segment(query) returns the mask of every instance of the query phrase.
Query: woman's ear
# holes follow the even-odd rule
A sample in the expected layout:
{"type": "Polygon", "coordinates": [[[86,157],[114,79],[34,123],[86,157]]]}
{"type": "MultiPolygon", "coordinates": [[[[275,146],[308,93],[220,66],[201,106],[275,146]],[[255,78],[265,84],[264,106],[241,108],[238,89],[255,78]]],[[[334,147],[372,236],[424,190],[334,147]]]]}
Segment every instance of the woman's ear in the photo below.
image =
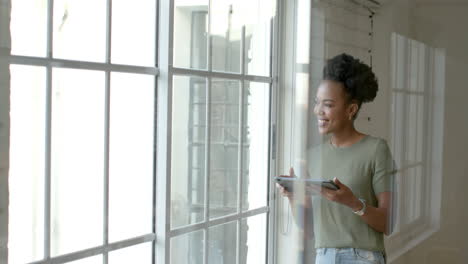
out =
{"type": "Polygon", "coordinates": [[[353,101],[349,104],[348,111],[348,116],[349,120],[353,120],[355,115],[356,115],[359,109],[357,102],[353,101]]]}

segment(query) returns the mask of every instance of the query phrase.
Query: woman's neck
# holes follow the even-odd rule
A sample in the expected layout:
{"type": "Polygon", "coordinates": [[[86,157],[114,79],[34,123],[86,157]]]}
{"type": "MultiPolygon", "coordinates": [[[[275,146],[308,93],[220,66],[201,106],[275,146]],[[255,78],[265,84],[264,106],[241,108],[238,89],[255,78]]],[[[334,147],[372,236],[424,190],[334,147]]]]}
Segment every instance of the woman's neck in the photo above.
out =
{"type": "Polygon", "coordinates": [[[331,142],[334,146],[339,147],[343,147],[350,146],[359,141],[364,135],[355,129],[354,126],[352,126],[338,132],[334,132],[331,136],[331,142]]]}

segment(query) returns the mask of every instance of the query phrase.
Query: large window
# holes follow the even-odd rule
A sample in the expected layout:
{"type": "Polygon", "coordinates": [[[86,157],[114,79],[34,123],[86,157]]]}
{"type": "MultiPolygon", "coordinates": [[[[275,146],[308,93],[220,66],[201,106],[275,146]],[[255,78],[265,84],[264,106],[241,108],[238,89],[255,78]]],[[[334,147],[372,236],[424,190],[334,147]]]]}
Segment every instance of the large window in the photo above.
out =
{"type": "Polygon", "coordinates": [[[394,75],[392,120],[393,124],[392,136],[393,140],[392,148],[396,161],[399,166],[397,177],[400,182],[398,185],[406,189],[400,191],[401,198],[401,203],[398,207],[402,209],[402,214],[396,226],[396,231],[405,227],[411,229],[420,224],[424,214],[421,210],[423,207],[422,201],[426,200],[425,196],[427,195],[420,186],[423,186],[423,175],[426,175],[426,167],[427,162],[424,154],[426,151],[425,134],[427,123],[427,109],[429,80],[426,76],[428,75],[429,56],[429,48],[422,43],[395,34],[393,42],[394,48],[397,51],[395,55],[395,71],[394,75]]]}
{"type": "Polygon", "coordinates": [[[394,228],[393,233],[387,241],[387,245],[391,260],[401,255],[428,237],[439,229],[441,192],[440,185],[442,175],[441,170],[442,159],[443,99],[445,77],[444,64],[445,53],[420,42],[393,32],[391,40],[392,90],[391,129],[391,146],[397,167],[395,182],[394,203],[394,228]]]}
{"type": "Polygon", "coordinates": [[[9,263],[62,263],[77,260],[77,263],[152,263],[155,239],[154,226],[154,209],[155,82],[157,73],[155,57],[156,1],[82,1],[60,0],[51,1],[15,0],[12,4],[10,29],[12,38],[10,61],[10,101],[11,105],[9,187],[10,198],[9,215],[9,263]]]}
{"type": "Polygon", "coordinates": [[[11,50],[0,55],[7,60],[10,73],[10,112],[8,264],[82,263],[120,263],[271,263],[269,232],[271,227],[270,192],[270,135],[272,123],[271,104],[275,92],[274,35],[276,24],[276,1],[246,0],[147,0],[135,1],[113,0],[11,0],[11,23],[9,32],[0,32],[1,38],[11,33],[11,50]],[[158,227],[161,222],[167,230],[160,232],[158,227]],[[169,63],[160,63],[169,57],[169,63]]]}

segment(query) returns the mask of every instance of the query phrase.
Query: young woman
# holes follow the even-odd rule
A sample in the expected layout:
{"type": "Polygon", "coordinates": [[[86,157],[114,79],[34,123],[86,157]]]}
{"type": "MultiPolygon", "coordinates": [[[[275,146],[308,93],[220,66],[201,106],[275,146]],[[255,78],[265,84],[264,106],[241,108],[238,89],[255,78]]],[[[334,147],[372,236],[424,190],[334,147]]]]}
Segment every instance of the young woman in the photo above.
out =
{"type": "MultiPolygon", "coordinates": [[[[313,224],[317,264],[334,263],[385,263],[385,252],[383,235],[388,233],[392,183],[393,161],[389,148],[385,140],[361,133],[353,125],[362,103],[370,102],[376,97],[378,86],[376,78],[370,67],[349,55],[341,54],[327,61],[323,74],[323,79],[316,94],[314,112],[317,119],[319,132],[327,138],[324,142],[308,151],[308,174],[312,178],[332,180],[340,189],[314,188],[316,195],[311,195],[304,200],[307,210],[312,211],[313,219],[305,219],[304,229],[313,224]]],[[[297,202],[293,194],[278,185],[282,194],[287,196],[292,204],[297,202]]],[[[294,171],[290,170],[290,176],[294,176],[294,171]]]]}

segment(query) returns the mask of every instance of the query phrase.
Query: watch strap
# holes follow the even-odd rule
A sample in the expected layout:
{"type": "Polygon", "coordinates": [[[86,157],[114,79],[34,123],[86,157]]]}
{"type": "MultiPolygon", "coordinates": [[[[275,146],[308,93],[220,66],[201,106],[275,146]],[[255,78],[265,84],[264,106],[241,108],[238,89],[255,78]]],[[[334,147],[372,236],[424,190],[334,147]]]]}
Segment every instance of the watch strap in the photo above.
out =
{"type": "Polygon", "coordinates": [[[366,208],[366,201],[364,199],[360,198],[359,197],[359,202],[360,200],[363,206],[362,209],[357,211],[354,211],[352,212],[360,216],[364,215],[366,208]]]}

